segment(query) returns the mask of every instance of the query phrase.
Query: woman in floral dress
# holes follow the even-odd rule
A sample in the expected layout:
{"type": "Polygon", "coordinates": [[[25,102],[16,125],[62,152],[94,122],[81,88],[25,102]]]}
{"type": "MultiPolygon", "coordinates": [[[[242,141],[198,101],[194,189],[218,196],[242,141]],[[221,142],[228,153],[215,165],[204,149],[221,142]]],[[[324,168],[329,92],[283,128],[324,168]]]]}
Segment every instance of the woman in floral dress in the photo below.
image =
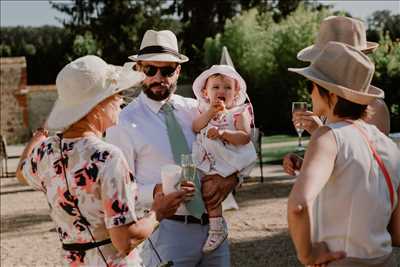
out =
{"type": "Polygon", "coordinates": [[[107,128],[117,123],[122,98],[117,94],[121,91],[137,84],[143,79],[142,74],[133,71],[129,63],[122,67],[112,66],[95,56],[86,56],[77,59],[64,67],[57,76],[56,84],[59,96],[48,119],[48,128],[63,129],[62,133],[47,138],[47,131],[43,129],[37,130],[22,154],[16,176],[20,182],[28,184],[44,193],[49,204],[51,216],[56,225],[56,229],[63,247],[63,256],[69,266],[141,266],[141,261],[135,248],[139,243],[150,235],[161,219],[173,215],[181,202],[192,193],[192,189],[187,187],[178,192],[167,195],[156,195],[152,210],[139,220],[135,214],[136,182],[121,151],[116,147],[101,140],[102,135],[107,128]]]}

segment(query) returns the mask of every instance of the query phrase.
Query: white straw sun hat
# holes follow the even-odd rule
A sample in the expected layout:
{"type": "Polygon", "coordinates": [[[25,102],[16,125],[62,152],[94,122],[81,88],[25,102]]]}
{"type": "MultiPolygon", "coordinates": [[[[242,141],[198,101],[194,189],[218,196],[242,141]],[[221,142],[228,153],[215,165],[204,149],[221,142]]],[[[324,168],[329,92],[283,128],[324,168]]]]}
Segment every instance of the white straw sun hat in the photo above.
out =
{"type": "Polygon", "coordinates": [[[135,55],[129,56],[129,59],[136,61],[155,61],[172,62],[183,63],[189,61],[188,57],[184,55],[179,53],[177,39],[174,33],[168,30],[159,31],[149,30],[144,34],[141,44],[139,52],[135,55]]]}
{"type": "Polygon", "coordinates": [[[78,121],[86,115],[98,104],[107,98],[123,90],[127,89],[140,83],[145,77],[143,73],[133,71],[132,67],[134,63],[127,63],[122,67],[108,64],[100,58],[92,55],[88,55],[77,59],[69,63],[57,74],[56,84],[58,97],[55,103],[47,121],[48,127],[52,129],[63,129],[78,121]]]}
{"type": "Polygon", "coordinates": [[[199,75],[195,80],[192,87],[195,95],[197,99],[201,102],[207,102],[207,99],[203,96],[202,91],[206,84],[207,79],[214,74],[221,74],[229,77],[237,81],[239,85],[239,90],[240,88],[239,94],[234,103],[235,106],[238,106],[244,104],[247,98],[246,88],[246,84],[243,78],[239,74],[232,66],[226,65],[213,65],[212,67],[206,70],[199,75]]]}
{"type": "Polygon", "coordinates": [[[358,104],[367,105],[375,99],[384,97],[384,92],[380,89],[370,84],[374,73],[374,65],[368,57],[360,51],[351,46],[337,42],[329,42],[318,56],[314,60],[309,67],[303,68],[289,68],[289,71],[295,72],[316,83],[331,92],[345,99],[358,104]]]}
{"type": "Polygon", "coordinates": [[[331,16],[326,18],[321,22],[319,31],[314,45],[312,45],[301,50],[297,55],[297,59],[304,61],[313,61],[328,42],[333,41],[344,43],[352,46],[356,49],[366,53],[371,52],[378,47],[378,43],[372,42],[368,42],[366,39],[366,30],[363,21],[358,19],[341,16],[331,16]]]}

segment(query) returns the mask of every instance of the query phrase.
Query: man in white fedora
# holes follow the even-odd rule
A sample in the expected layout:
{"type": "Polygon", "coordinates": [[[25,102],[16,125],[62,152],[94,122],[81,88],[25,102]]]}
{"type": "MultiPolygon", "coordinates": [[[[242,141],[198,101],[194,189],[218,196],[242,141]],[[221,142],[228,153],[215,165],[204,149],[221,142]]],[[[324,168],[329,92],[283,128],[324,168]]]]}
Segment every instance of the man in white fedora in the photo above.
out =
{"type": "MultiPolygon", "coordinates": [[[[181,69],[181,64],[188,61],[187,57],[179,53],[177,40],[175,34],[167,30],[160,31],[148,30],[144,35],[138,54],[128,57],[136,62],[135,69],[142,72],[147,76],[142,83],[143,90],[135,101],[131,103],[121,112],[119,125],[107,131],[107,140],[121,148],[125,155],[136,177],[138,184],[138,203],[144,209],[149,209],[155,195],[163,193],[161,182],[161,170],[163,166],[170,164],[180,165],[181,154],[190,154],[195,135],[192,129],[192,122],[198,111],[198,104],[196,100],[189,98],[185,98],[175,94],[178,79],[181,69]]],[[[177,210],[175,215],[161,222],[159,227],[144,245],[144,260],[145,266],[157,266],[162,262],[172,261],[174,266],[186,267],[197,266],[230,266],[230,257],[228,244],[226,240],[218,249],[208,254],[202,254],[202,246],[207,238],[208,228],[208,218],[204,212],[204,204],[201,198],[201,186],[197,176],[193,182],[182,182],[181,186],[196,187],[196,194],[177,210]]],[[[204,200],[210,205],[219,205],[238,183],[237,175],[233,174],[225,178],[215,174],[206,178],[215,180],[216,187],[204,200]]]]}
{"type": "MultiPolygon", "coordinates": [[[[300,61],[313,62],[321,52],[328,42],[333,41],[340,42],[351,46],[365,54],[372,53],[378,47],[378,43],[366,41],[366,31],[363,20],[341,16],[330,16],[321,21],[318,34],[314,44],[305,48],[298,52],[297,57],[300,61]]],[[[377,98],[369,104],[369,114],[363,119],[367,122],[376,126],[382,132],[387,135],[390,133],[390,113],[383,99],[377,98]]],[[[318,128],[323,125],[322,121],[309,110],[304,112],[296,112],[293,116],[293,120],[294,124],[302,124],[305,130],[312,134],[318,128]]],[[[290,153],[284,157],[283,165],[285,170],[288,174],[294,175],[294,171],[300,169],[302,162],[302,158],[292,153],[290,153]]]]}

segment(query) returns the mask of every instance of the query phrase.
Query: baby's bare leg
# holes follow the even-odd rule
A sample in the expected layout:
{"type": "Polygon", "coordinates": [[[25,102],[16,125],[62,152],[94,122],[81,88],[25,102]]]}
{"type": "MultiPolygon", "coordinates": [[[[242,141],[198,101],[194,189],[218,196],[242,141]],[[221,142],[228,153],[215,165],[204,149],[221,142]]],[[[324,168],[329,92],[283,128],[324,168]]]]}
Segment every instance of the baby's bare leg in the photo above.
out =
{"type": "Polygon", "coordinates": [[[216,207],[217,208],[211,209],[207,206],[207,211],[210,219],[211,218],[218,217],[222,217],[222,206],[221,204],[216,207]]]}
{"type": "MultiPolygon", "coordinates": [[[[209,217],[211,218],[218,217],[222,217],[222,206],[221,204],[216,207],[217,208],[211,209],[206,203],[206,207],[209,217]]],[[[212,182],[213,181],[208,181],[202,184],[202,190],[203,200],[204,198],[204,194],[205,192],[209,192],[213,187],[214,186],[212,182]]]]}

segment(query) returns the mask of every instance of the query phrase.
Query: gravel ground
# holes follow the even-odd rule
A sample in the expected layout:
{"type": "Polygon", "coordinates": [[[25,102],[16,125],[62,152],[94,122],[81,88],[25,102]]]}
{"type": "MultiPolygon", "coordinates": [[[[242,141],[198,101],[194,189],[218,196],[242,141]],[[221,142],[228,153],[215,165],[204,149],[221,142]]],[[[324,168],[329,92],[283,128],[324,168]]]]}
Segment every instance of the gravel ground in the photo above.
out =
{"type": "MultiPolygon", "coordinates": [[[[240,207],[240,211],[229,211],[224,213],[229,225],[229,236],[232,258],[232,267],[258,267],[301,266],[296,259],[294,248],[288,235],[286,219],[286,205],[287,197],[293,183],[293,179],[282,175],[280,167],[273,167],[270,171],[264,183],[254,182],[243,185],[238,191],[236,197],[240,207]]],[[[54,230],[54,226],[48,214],[48,208],[42,193],[32,191],[29,187],[19,185],[15,179],[0,179],[1,223],[0,230],[1,266],[56,266],[61,265],[60,256],[60,243],[54,230]]],[[[397,257],[400,261],[400,253],[397,249],[397,257]]]]}

